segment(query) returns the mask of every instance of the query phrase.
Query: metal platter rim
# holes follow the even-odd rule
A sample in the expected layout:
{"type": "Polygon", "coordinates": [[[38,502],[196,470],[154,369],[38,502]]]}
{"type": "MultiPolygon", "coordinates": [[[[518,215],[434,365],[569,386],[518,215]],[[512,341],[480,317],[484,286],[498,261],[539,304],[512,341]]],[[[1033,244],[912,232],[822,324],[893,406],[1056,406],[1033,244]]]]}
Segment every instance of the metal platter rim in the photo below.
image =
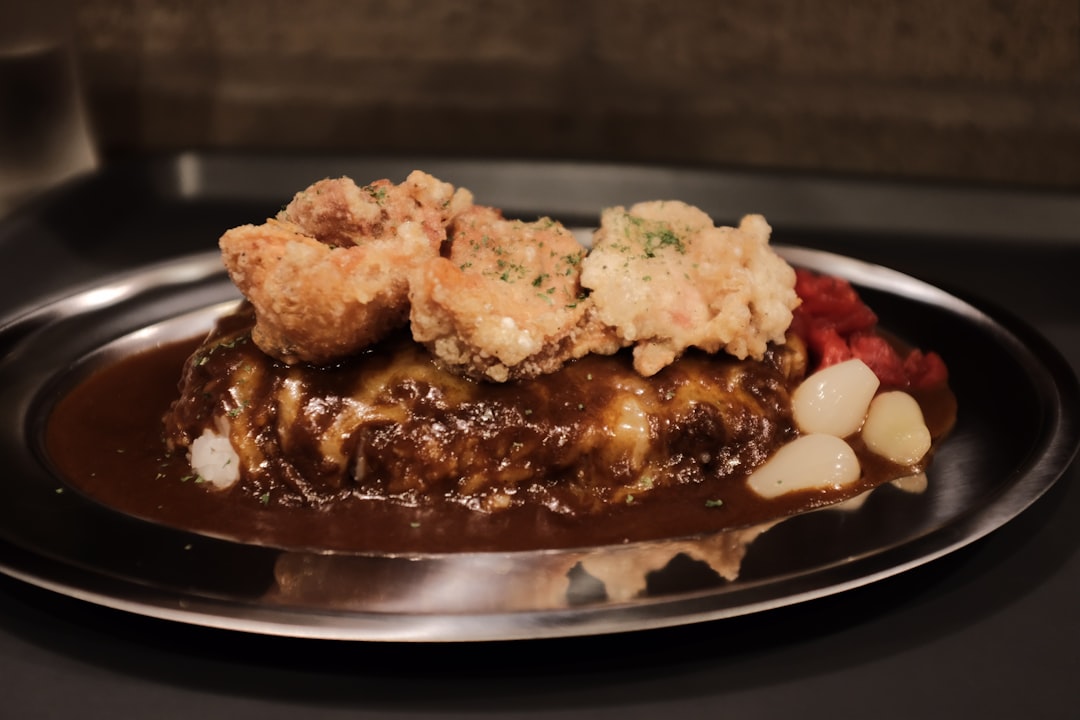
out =
{"type": "MultiPolygon", "coordinates": [[[[1026,353],[1024,359],[1043,371],[1038,379],[1044,392],[1057,392],[1052,425],[1042,437],[1042,448],[1021,477],[1011,479],[991,507],[958,519],[923,538],[833,567],[820,568],[796,578],[789,593],[769,593],[738,606],[716,605],[714,595],[707,591],[620,605],[574,608],[556,611],[417,615],[320,611],[284,606],[269,606],[162,590],[111,577],[94,577],[91,571],[0,541],[0,571],[25,582],[78,599],[132,613],[211,627],[264,634],[348,640],[443,641],[505,640],[595,634],[662,627],[747,614],[837,593],[900,573],[963,547],[1000,527],[1032,504],[1054,484],[1075,456],[1077,443],[1076,380],[1066,362],[1038,335],[1018,321],[991,316],[966,301],[895,271],[822,251],[777,247],[794,264],[828,266],[829,270],[858,283],[875,283],[952,309],[1017,344],[1009,350],[1026,353]]],[[[167,293],[222,276],[217,253],[206,252],[153,264],[26,307],[0,321],[0,339],[18,348],[23,328],[32,333],[67,313],[105,307],[149,294],[167,293]]],[[[777,581],[764,581],[744,588],[752,597],[777,581]]]]}

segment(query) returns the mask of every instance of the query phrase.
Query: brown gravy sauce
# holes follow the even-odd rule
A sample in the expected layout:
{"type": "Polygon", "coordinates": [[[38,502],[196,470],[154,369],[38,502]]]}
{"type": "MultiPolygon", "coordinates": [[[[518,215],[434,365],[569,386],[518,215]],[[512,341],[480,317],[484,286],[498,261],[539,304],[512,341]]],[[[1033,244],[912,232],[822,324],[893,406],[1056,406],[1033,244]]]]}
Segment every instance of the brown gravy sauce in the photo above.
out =
{"type": "MultiPolygon", "coordinates": [[[[161,420],[175,397],[183,363],[199,344],[199,338],[145,350],[97,370],[60,400],[49,418],[46,431],[46,449],[57,470],[74,488],[94,500],[123,513],[168,526],[243,542],[292,549],[385,553],[504,551],[586,547],[646,540],[686,537],[768,522],[852,496],[880,484],[884,475],[896,476],[896,468],[859,451],[865,474],[860,484],[840,494],[824,491],[793,494],[767,502],[737,482],[726,488],[681,486],[645,505],[619,505],[583,519],[557,514],[542,507],[515,508],[495,513],[479,513],[448,502],[420,508],[358,497],[316,507],[267,506],[256,497],[233,494],[227,497],[193,481],[185,452],[166,453],[161,420]]],[[[955,415],[955,400],[946,387],[919,398],[934,436],[944,434],[955,415]]]]}

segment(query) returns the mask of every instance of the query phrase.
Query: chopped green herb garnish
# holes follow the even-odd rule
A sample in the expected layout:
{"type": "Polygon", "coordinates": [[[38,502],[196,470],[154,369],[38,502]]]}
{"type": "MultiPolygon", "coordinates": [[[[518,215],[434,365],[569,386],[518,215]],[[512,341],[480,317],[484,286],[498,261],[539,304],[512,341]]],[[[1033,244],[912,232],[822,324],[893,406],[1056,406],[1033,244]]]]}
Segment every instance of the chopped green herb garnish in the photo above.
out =
{"type": "Polygon", "coordinates": [[[652,258],[656,256],[657,252],[663,248],[672,247],[681,254],[685,254],[686,249],[680,237],[669,228],[662,228],[664,229],[647,231],[644,235],[644,258],[652,258]]]}
{"type": "Polygon", "coordinates": [[[375,187],[371,185],[365,185],[362,189],[366,191],[377,203],[381,203],[386,197],[386,188],[382,186],[378,187],[375,187]]]}

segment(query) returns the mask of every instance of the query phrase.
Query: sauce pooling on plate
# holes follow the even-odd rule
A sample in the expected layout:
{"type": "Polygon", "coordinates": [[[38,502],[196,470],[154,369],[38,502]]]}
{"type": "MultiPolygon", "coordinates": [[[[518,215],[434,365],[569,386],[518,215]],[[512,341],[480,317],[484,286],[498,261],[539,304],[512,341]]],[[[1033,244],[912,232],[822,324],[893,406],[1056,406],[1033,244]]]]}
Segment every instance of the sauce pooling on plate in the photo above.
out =
{"type": "MultiPolygon", "coordinates": [[[[787,350],[749,371],[731,359],[691,353],[653,382],[655,396],[672,404],[671,412],[652,425],[670,424],[668,431],[636,430],[662,438],[657,445],[668,454],[667,476],[628,471],[630,460],[610,452],[612,394],[628,386],[632,372],[626,356],[588,357],[526,389],[444,379],[443,402],[430,401],[440,375],[416,347],[396,337],[337,369],[337,380],[323,370],[288,367],[269,359],[245,340],[252,318],[243,311],[224,320],[210,338],[155,347],[99,369],[59,401],[47,425],[47,451],[62,475],[79,491],[109,507],[156,523],[244,542],[282,547],[377,553],[492,551],[580,547],[689,536],[763,523],[836,502],[912,472],[876,456],[854,441],[863,471],[858,483],[844,489],[797,492],[766,500],[747,488],[744,464],[760,461],[793,435],[789,409],[781,407],[764,421],[748,421],[745,404],[729,403],[735,410],[703,410],[693,394],[704,383],[747,382],[755,399],[774,392],[770,401],[784,405],[787,350]],[[186,449],[167,450],[166,436],[187,421],[193,433],[198,413],[227,399],[235,405],[259,399],[279,409],[281,388],[295,388],[306,372],[317,373],[320,402],[299,402],[311,417],[294,416],[276,432],[301,434],[285,441],[300,447],[289,468],[219,490],[192,473],[186,449]],[[355,395],[358,376],[400,405],[403,414],[393,422],[375,421],[350,452],[366,458],[363,469],[347,463],[345,472],[314,473],[300,486],[287,482],[295,468],[311,461],[311,442],[331,425],[326,398],[355,395]],[[505,447],[507,453],[476,459],[473,488],[442,465],[436,473],[407,478],[411,468],[435,461],[422,451],[423,430],[458,424],[462,434],[444,447],[467,449],[505,447]],[[747,435],[762,438],[724,456],[722,438],[742,423],[747,435]],[[469,441],[484,434],[484,424],[499,415],[514,418],[485,445],[469,441]],[[603,483],[582,474],[605,459],[605,448],[612,469],[603,483]],[[515,490],[507,500],[493,499],[502,472],[515,490]],[[425,374],[388,372],[409,365],[429,367],[425,374]],[[183,376],[186,389],[177,403],[177,378],[183,376]],[[210,377],[234,378],[215,390],[210,377]],[[515,470],[532,469],[532,479],[516,478],[515,470]],[[507,462],[533,444],[532,456],[507,462]],[[252,394],[238,401],[237,386],[252,394]],[[457,397],[452,408],[444,396],[457,397]]],[[[951,424],[956,404],[946,385],[916,393],[934,437],[941,437],[951,424]]],[[[281,410],[259,414],[246,407],[225,415],[238,422],[245,411],[254,432],[281,410]]]]}

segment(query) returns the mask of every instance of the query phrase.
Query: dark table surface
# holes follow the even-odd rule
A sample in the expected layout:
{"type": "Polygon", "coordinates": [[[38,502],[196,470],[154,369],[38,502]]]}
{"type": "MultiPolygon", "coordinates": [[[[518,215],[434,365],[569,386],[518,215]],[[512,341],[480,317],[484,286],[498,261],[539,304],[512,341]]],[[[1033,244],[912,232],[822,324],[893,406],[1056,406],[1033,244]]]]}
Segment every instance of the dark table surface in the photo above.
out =
{"type": "MultiPolygon", "coordinates": [[[[861,588],[773,611],[680,627],[582,638],[459,644],[397,644],[311,640],[246,634],[165,621],[113,610],[0,575],[0,717],[21,718],[535,717],[600,718],[713,717],[935,717],[1068,718],[1080,714],[1080,468],[1075,464],[1028,510],[987,537],[925,565],[861,588]]],[[[114,271],[213,247],[222,229],[270,215],[296,190],[319,177],[344,173],[366,181],[420,167],[473,189],[484,202],[514,210],[515,197],[529,196],[567,222],[588,222],[597,207],[657,197],[677,197],[699,204],[722,222],[754,210],[771,219],[775,241],[820,248],[878,262],[958,292],[986,299],[1027,321],[1055,345],[1075,371],[1080,368],[1080,197],[992,189],[916,186],[825,178],[553,164],[188,155],[111,165],[102,172],[41,198],[0,222],[0,309],[6,314],[114,271]],[[589,188],[568,195],[559,185],[589,188]]]]}

